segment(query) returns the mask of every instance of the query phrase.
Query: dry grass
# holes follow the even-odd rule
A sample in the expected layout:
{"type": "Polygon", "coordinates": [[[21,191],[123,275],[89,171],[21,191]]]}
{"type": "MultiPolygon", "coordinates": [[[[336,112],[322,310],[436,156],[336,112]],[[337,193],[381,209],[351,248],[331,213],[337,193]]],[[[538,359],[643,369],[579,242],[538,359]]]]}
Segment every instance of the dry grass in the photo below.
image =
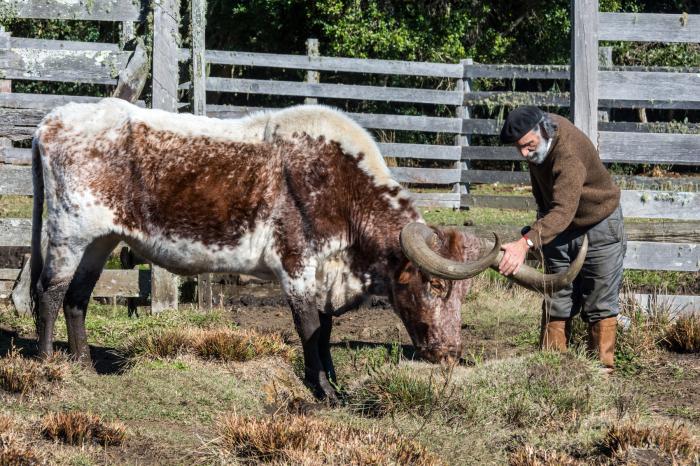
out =
{"type": "Polygon", "coordinates": [[[631,448],[657,448],[663,452],[675,458],[683,458],[697,461],[700,453],[700,443],[691,434],[684,425],[668,425],[641,426],[627,422],[615,424],[610,427],[602,442],[603,450],[610,455],[620,456],[631,448]]]}
{"type": "Polygon", "coordinates": [[[8,392],[24,394],[36,388],[43,382],[51,383],[61,381],[64,379],[67,369],[65,362],[61,360],[60,356],[42,362],[32,359],[24,358],[16,348],[12,347],[6,356],[0,359],[0,388],[8,392]]]}
{"type": "Polygon", "coordinates": [[[695,353],[700,352],[700,315],[694,314],[683,316],[678,318],[666,329],[664,341],[669,348],[674,351],[688,353],[695,353]]]}
{"type": "Polygon", "coordinates": [[[25,446],[13,432],[0,433],[0,466],[31,466],[45,464],[33,450],[25,446]]]}
{"type": "Polygon", "coordinates": [[[376,429],[364,430],[336,423],[304,416],[286,416],[263,419],[234,415],[229,415],[220,422],[223,449],[253,463],[307,465],[328,464],[377,465],[405,465],[428,466],[443,464],[440,459],[418,443],[391,433],[386,433],[376,429]]]}
{"type": "Polygon", "coordinates": [[[291,361],[294,354],[293,348],[286,344],[281,336],[275,333],[262,333],[250,330],[239,330],[227,328],[202,329],[197,328],[185,328],[153,331],[145,333],[134,338],[127,343],[125,351],[128,355],[161,358],[173,357],[185,353],[192,353],[204,359],[213,359],[225,361],[246,361],[260,357],[279,356],[291,361]]]}
{"type": "Polygon", "coordinates": [[[511,453],[509,457],[509,464],[512,466],[585,466],[587,463],[572,457],[569,454],[557,451],[553,451],[538,449],[530,445],[524,445],[511,453]]]}
{"type": "Polygon", "coordinates": [[[89,441],[93,441],[102,445],[121,445],[126,437],[126,429],[124,425],[118,422],[105,422],[98,416],[88,413],[73,411],[51,413],[42,418],[40,430],[43,435],[52,440],[60,440],[71,445],[80,445],[89,441]]]}
{"type": "Polygon", "coordinates": [[[14,425],[14,421],[12,417],[4,415],[0,415],[0,434],[6,433],[12,429],[14,425]]]}

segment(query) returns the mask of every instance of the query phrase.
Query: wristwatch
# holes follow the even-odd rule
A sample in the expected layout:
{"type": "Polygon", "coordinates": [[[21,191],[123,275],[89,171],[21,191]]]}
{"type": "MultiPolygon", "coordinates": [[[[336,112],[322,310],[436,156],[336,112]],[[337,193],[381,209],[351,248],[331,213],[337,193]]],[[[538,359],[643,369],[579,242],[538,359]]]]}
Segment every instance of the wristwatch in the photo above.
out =
{"type": "Polygon", "coordinates": [[[521,234],[523,238],[525,238],[528,247],[532,248],[535,245],[532,241],[526,234],[530,232],[531,228],[530,226],[526,226],[521,229],[521,234]]]}

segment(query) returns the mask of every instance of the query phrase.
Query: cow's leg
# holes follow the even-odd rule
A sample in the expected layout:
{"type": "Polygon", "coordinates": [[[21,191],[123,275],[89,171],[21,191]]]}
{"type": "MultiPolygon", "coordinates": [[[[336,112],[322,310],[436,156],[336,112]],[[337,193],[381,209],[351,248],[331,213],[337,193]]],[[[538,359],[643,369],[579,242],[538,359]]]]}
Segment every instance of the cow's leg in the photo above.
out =
{"type": "Polygon", "coordinates": [[[337,385],[337,381],[330,348],[330,342],[332,327],[332,316],[324,313],[319,313],[320,326],[319,351],[322,365],[329,380],[332,384],[337,385]]]}
{"type": "Polygon", "coordinates": [[[54,327],[58,311],[62,304],[64,297],[82,256],[84,248],[78,246],[79,241],[71,240],[59,240],[55,239],[48,239],[48,244],[41,274],[38,280],[35,299],[33,303],[33,310],[38,338],[39,350],[39,356],[46,357],[53,354],[54,327]]]}
{"type": "Polygon", "coordinates": [[[65,296],[63,307],[68,333],[68,340],[71,356],[84,363],[90,363],[90,356],[85,327],[85,320],[89,299],[109,255],[119,242],[118,238],[114,236],[105,236],[95,240],[85,250],[65,296]]]}

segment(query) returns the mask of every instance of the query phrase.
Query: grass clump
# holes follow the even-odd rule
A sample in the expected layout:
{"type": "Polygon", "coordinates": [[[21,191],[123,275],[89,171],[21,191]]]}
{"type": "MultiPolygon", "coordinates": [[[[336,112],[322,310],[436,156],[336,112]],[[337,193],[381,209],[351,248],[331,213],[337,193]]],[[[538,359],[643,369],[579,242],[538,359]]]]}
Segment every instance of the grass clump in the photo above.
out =
{"type": "Polygon", "coordinates": [[[0,358],[0,388],[8,392],[24,394],[36,388],[43,383],[49,384],[63,380],[66,372],[66,366],[56,358],[42,362],[32,359],[22,357],[19,351],[13,346],[5,357],[0,358]]]}
{"type": "Polygon", "coordinates": [[[280,356],[288,360],[292,359],[294,355],[294,349],[286,344],[281,336],[275,333],[263,333],[250,330],[242,330],[227,328],[214,328],[210,329],[192,328],[169,329],[146,332],[130,340],[125,347],[125,353],[132,356],[143,356],[157,358],[163,358],[174,357],[180,354],[189,353],[194,354],[203,359],[212,359],[224,361],[238,361],[243,362],[262,357],[280,356]]]}
{"type": "Polygon", "coordinates": [[[34,451],[23,444],[13,432],[0,433],[0,465],[5,466],[37,466],[45,463],[34,451]]]}
{"type": "Polygon", "coordinates": [[[400,464],[405,465],[428,466],[444,464],[439,458],[418,443],[395,434],[382,432],[375,428],[366,430],[305,416],[285,416],[263,419],[234,415],[229,415],[220,422],[221,444],[227,452],[258,463],[279,464],[342,464],[365,465],[387,465],[400,464]]]}
{"type": "Polygon", "coordinates": [[[676,352],[691,353],[696,353],[700,352],[700,315],[694,314],[679,317],[671,324],[667,328],[665,332],[664,342],[668,348],[676,352]]]}
{"type": "Polygon", "coordinates": [[[641,426],[627,422],[610,426],[601,443],[602,450],[608,455],[621,456],[627,451],[633,448],[657,449],[677,459],[683,458],[691,461],[698,461],[700,452],[700,443],[690,433],[686,427],[677,424],[669,425],[641,426]]]}
{"type": "Polygon", "coordinates": [[[92,441],[104,446],[113,445],[121,445],[126,437],[126,429],[123,424],[116,422],[105,423],[98,415],[76,411],[66,411],[68,412],[51,413],[42,418],[40,430],[45,437],[54,440],[59,440],[72,445],[79,445],[92,441]]]}
{"type": "Polygon", "coordinates": [[[545,450],[536,448],[531,445],[526,444],[518,448],[510,454],[509,459],[510,466],[584,466],[588,463],[579,460],[564,452],[545,450]]]}

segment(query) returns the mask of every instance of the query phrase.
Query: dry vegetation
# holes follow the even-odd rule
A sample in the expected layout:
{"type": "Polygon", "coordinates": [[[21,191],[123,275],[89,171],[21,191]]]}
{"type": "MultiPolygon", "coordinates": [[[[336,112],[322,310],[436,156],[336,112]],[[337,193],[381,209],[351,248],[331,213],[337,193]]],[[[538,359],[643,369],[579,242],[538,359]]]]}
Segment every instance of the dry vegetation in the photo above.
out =
{"type": "Polygon", "coordinates": [[[280,335],[276,333],[265,333],[249,330],[242,330],[227,328],[213,328],[209,329],[193,328],[177,328],[152,331],[139,335],[127,342],[124,349],[125,353],[134,356],[141,356],[157,358],[166,358],[173,357],[186,353],[190,353],[204,359],[210,359],[224,361],[237,361],[242,362],[262,357],[279,356],[290,361],[294,355],[294,349],[286,344],[280,335]]]}
{"type": "Polygon", "coordinates": [[[46,361],[40,362],[30,358],[24,358],[16,348],[12,347],[7,355],[0,359],[0,388],[8,392],[24,394],[41,386],[49,387],[55,382],[60,382],[64,378],[67,368],[65,361],[61,360],[60,356],[46,361]]]}
{"type": "Polygon", "coordinates": [[[93,441],[103,446],[121,445],[126,437],[126,428],[121,422],[104,422],[99,416],[89,413],[74,411],[66,411],[68,412],[51,413],[42,418],[40,430],[42,434],[50,440],[59,440],[68,444],[77,445],[93,441]]]}
{"type": "Polygon", "coordinates": [[[665,342],[671,350],[679,352],[692,353],[696,353],[700,352],[700,315],[689,315],[682,316],[675,320],[667,329],[665,335],[665,342]]]}
{"type": "Polygon", "coordinates": [[[403,465],[430,466],[443,464],[437,456],[418,443],[395,434],[374,428],[365,430],[326,420],[304,416],[292,416],[270,417],[263,419],[234,415],[229,415],[220,422],[221,446],[229,453],[256,463],[307,465],[330,464],[349,464],[361,466],[398,464],[403,465]]]}

